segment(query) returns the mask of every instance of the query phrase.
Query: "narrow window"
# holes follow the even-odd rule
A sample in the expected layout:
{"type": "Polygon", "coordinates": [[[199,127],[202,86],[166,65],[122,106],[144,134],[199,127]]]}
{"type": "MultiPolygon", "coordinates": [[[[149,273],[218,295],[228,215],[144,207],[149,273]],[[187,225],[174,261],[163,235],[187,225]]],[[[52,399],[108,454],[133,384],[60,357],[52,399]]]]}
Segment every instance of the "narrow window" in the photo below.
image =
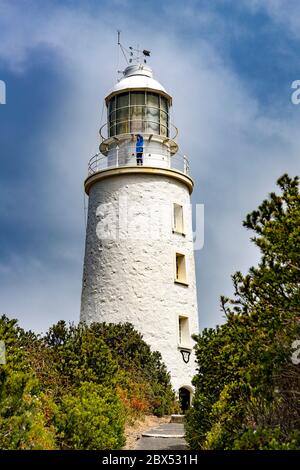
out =
{"type": "Polygon", "coordinates": [[[174,232],[181,233],[179,234],[184,234],[183,213],[183,206],[179,204],[175,203],[173,205],[173,228],[174,232]]]}
{"type": "Polygon", "coordinates": [[[179,346],[185,347],[189,347],[190,345],[190,341],[189,324],[189,320],[187,317],[179,316],[178,327],[178,332],[179,346]]]}
{"type": "Polygon", "coordinates": [[[186,264],[185,255],[178,253],[176,253],[176,274],[175,281],[178,282],[187,284],[186,269],[186,264]]]}

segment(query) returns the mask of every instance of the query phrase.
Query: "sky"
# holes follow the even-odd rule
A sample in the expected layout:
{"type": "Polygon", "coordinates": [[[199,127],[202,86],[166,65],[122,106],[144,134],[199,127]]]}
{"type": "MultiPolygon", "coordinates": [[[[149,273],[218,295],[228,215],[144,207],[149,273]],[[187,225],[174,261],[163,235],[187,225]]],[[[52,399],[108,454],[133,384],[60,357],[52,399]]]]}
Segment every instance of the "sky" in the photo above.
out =
{"type": "Polygon", "coordinates": [[[291,82],[300,79],[300,3],[296,0],[170,0],[147,2],[131,0],[90,1],[0,0],[0,81],[6,85],[6,104],[0,104],[0,313],[18,319],[22,327],[41,332],[60,319],[77,322],[79,317],[85,234],[85,224],[83,183],[89,158],[97,152],[104,97],[117,80],[117,70],[124,67],[116,45],[116,31],[120,28],[124,45],[138,45],[151,50],[150,64],[155,75],[173,97],[173,121],[179,129],[179,147],[189,157],[195,188],[192,197],[193,204],[205,204],[205,240],[203,249],[195,252],[200,328],[211,327],[224,322],[218,297],[233,294],[231,276],[237,269],[244,273],[259,261],[259,252],[250,240],[252,234],[242,227],[242,221],[276,186],[276,181],[285,171],[292,176],[299,175],[300,143],[299,139],[300,107],[291,102],[291,82]]]}

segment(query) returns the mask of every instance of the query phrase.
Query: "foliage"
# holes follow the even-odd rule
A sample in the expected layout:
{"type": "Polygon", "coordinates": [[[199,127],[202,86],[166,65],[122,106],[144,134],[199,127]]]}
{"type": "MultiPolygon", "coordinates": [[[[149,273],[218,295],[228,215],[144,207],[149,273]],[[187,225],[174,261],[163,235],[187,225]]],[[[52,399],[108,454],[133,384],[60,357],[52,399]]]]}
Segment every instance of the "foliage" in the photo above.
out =
{"type": "Polygon", "coordinates": [[[10,320],[4,316],[0,320],[0,339],[5,341],[8,361],[6,365],[0,365],[0,449],[120,449],[124,444],[124,422],[146,413],[161,415],[172,412],[175,405],[175,398],[170,383],[170,379],[159,353],[152,352],[139,333],[135,331],[132,325],[96,324],[89,326],[81,324],[67,326],[65,322],[61,321],[51,327],[45,336],[37,336],[30,331],[26,332],[17,326],[16,320],[10,320]]]}
{"type": "Polygon", "coordinates": [[[0,317],[0,338],[6,343],[6,349],[7,363],[0,366],[0,448],[5,449],[55,449],[55,439],[54,428],[47,421],[47,417],[44,412],[49,405],[48,398],[41,393],[39,385],[34,373],[30,367],[23,349],[19,347],[20,341],[24,333],[17,325],[16,320],[10,320],[5,316],[0,317]]]}
{"type": "Polygon", "coordinates": [[[61,402],[60,407],[55,417],[55,422],[62,449],[69,449],[96,450],[115,449],[121,449],[125,443],[123,431],[124,421],[124,411],[117,395],[113,393],[110,388],[101,386],[94,383],[84,382],[74,394],[68,394],[63,396],[61,402]]]}
{"type": "Polygon", "coordinates": [[[130,398],[134,410],[139,408],[143,411],[147,410],[158,416],[169,414],[174,410],[175,402],[175,396],[170,384],[170,376],[163,362],[159,352],[152,352],[148,344],[144,342],[140,333],[136,331],[132,325],[128,323],[122,324],[117,324],[95,323],[90,326],[90,330],[95,337],[101,337],[106,344],[110,348],[113,357],[117,362],[121,371],[126,372],[119,375],[118,382],[119,386],[126,390],[130,398]]]}
{"type": "Polygon", "coordinates": [[[296,432],[300,424],[300,404],[299,400],[300,378],[299,366],[292,364],[291,360],[293,340],[300,339],[300,291],[299,287],[300,257],[300,207],[299,180],[284,175],[277,181],[281,191],[279,195],[271,193],[258,209],[247,216],[243,225],[256,233],[252,240],[261,250],[261,261],[256,268],[252,267],[245,277],[238,271],[233,277],[235,299],[221,298],[221,303],[227,319],[225,324],[214,329],[206,329],[197,337],[196,354],[198,365],[198,372],[194,379],[195,391],[194,405],[187,418],[187,437],[191,448],[214,449],[268,448],[289,449],[300,448],[299,436],[296,432]]]}
{"type": "Polygon", "coordinates": [[[78,386],[83,382],[94,382],[109,386],[115,386],[117,380],[118,366],[117,362],[113,359],[111,350],[106,344],[100,335],[95,335],[92,330],[85,325],[73,326],[75,325],[66,326],[65,322],[61,321],[57,324],[50,328],[43,341],[47,351],[49,358],[53,364],[54,372],[57,372],[65,387],[70,387],[78,386]]]}
{"type": "Polygon", "coordinates": [[[281,436],[281,431],[280,427],[266,428],[257,427],[256,429],[249,429],[242,433],[240,437],[235,440],[233,449],[236,450],[299,450],[300,446],[300,432],[296,430],[290,433],[286,442],[283,442],[281,436]]]}

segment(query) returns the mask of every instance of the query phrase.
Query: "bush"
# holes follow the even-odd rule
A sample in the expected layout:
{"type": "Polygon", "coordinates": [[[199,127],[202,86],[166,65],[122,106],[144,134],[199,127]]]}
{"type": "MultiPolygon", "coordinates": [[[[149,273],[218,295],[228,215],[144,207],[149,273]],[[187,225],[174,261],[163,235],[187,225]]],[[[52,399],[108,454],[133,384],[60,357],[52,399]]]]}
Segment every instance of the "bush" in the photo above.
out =
{"type": "Polygon", "coordinates": [[[128,399],[127,403],[134,413],[137,411],[150,412],[158,416],[172,413],[175,408],[175,394],[171,387],[170,376],[162,360],[160,353],[152,351],[149,346],[143,339],[141,334],[134,329],[133,325],[128,323],[118,324],[94,323],[89,327],[89,331],[94,340],[101,338],[109,349],[113,358],[117,363],[119,367],[118,382],[118,386],[124,390],[124,394],[128,399]]]}
{"type": "Polygon", "coordinates": [[[123,430],[124,430],[124,412],[120,400],[113,389],[90,383],[83,383],[78,390],[76,394],[63,396],[55,417],[55,424],[57,428],[61,449],[109,450],[107,449],[121,449],[125,442],[123,430]]]}
{"type": "Polygon", "coordinates": [[[37,336],[30,331],[26,332],[19,328],[16,321],[1,317],[0,322],[0,339],[5,341],[8,361],[6,365],[0,365],[0,449],[51,449],[55,448],[70,449],[120,449],[124,444],[124,419],[131,420],[146,413],[152,413],[161,416],[174,410],[175,398],[170,382],[170,378],[159,354],[152,351],[130,324],[94,324],[89,327],[83,324],[67,326],[65,322],[61,321],[51,327],[44,337],[37,336]]]}
{"type": "Polygon", "coordinates": [[[7,362],[5,365],[0,365],[0,449],[55,449],[55,431],[48,421],[44,414],[44,409],[47,399],[41,392],[38,381],[26,358],[24,351],[19,346],[19,342],[24,332],[17,325],[16,320],[10,320],[3,315],[0,319],[0,338],[5,341],[7,362]]]}
{"type": "Polygon", "coordinates": [[[282,442],[281,436],[282,434],[280,427],[272,428],[261,428],[259,427],[255,429],[249,429],[242,433],[240,437],[235,440],[233,448],[235,450],[300,450],[300,432],[296,431],[292,432],[288,437],[287,442],[282,442]]]}
{"type": "Polygon", "coordinates": [[[251,268],[245,277],[239,271],[233,275],[235,294],[234,299],[221,298],[221,304],[227,319],[225,324],[215,329],[204,330],[197,338],[196,353],[198,372],[194,379],[195,391],[194,406],[187,415],[187,438],[191,449],[299,449],[300,402],[299,398],[300,380],[300,368],[291,362],[293,340],[300,339],[300,295],[299,282],[300,260],[299,250],[300,242],[300,206],[299,179],[285,175],[277,181],[282,193],[278,195],[271,193],[258,209],[247,216],[244,225],[256,233],[252,240],[261,250],[261,260],[258,266],[251,268]]]}

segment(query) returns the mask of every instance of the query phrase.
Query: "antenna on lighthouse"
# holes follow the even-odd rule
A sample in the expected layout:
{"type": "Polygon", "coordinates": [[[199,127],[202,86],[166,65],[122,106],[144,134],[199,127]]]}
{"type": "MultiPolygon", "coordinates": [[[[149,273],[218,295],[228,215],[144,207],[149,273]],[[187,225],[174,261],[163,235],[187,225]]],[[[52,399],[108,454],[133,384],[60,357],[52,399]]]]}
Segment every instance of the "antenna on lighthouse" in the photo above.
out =
{"type": "MultiPolygon", "coordinates": [[[[146,65],[147,61],[146,57],[150,57],[150,51],[146,49],[141,50],[138,45],[137,48],[135,48],[131,46],[127,49],[122,45],[121,40],[121,30],[117,30],[117,40],[118,48],[121,49],[123,55],[128,66],[134,62],[138,65],[141,61],[141,53],[143,56],[143,61],[146,65]]],[[[124,72],[118,71],[119,73],[123,73],[124,72]]]]}
{"type": "Polygon", "coordinates": [[[121,30],[119,30],[117,31],[118,37],[118,46],[121,50],[127,64],[128,66],[129,64],[128,59],[126,53],[127,52],[127,55],[128,53],[128,52],[122,45],[120,41],[121,34],[121,30]]]}

